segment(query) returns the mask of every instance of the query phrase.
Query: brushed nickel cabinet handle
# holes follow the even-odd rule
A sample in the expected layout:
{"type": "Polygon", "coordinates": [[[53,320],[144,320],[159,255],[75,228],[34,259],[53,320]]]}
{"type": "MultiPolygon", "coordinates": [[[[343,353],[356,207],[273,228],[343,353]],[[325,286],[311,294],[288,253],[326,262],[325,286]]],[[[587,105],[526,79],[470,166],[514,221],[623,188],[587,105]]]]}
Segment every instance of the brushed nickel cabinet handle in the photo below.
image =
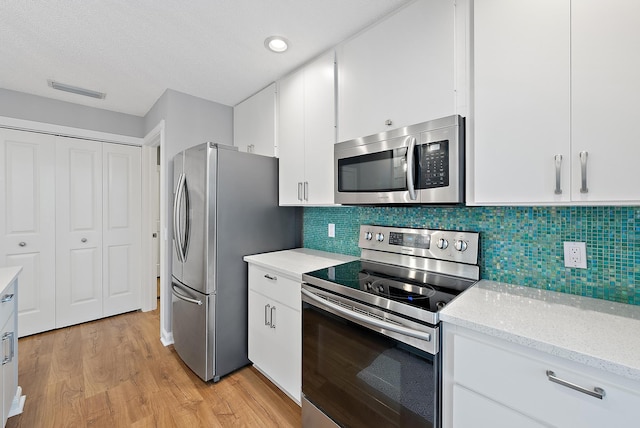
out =
{"type": "Polygon", "coordinates": [[[593,390],[591,390],[583,387],[568,381],[558,378],[553,371],[547,369],[546,374],[549,381],[553,382],[577,391],[601,400],[606,395],[604,389],[595,386],[593,390]]]}
{"type": "Polygon", "coordinates": [[[27,245],[26,242],[23,241],[19,243],[20,248],[21,247],[25,247],[27,245]]]}
{"type": "Polygon", "coordinates": [[[268,274],[265,274],[264,277],[268,279],[274,281],[278,279],[276,278],[278,277],[274,276],[268,274]]]}
{"type": "Polygon", "coordinates": [[[276,327],[275,318],[276,320],[276,308],[274,305],[272,308],[271,306],[270,317],[270,328],[275,329],[276,327]]]}
{"type": "Polygon", "coordinates": [[[581,184],[580,193],[588,193],[587,180],[587,166],[588,152],[584,151],[583,151],[579,153],[579,155],[581,166],[581,184]]]}
{"type": "Polygon", "coordinates": [[[559,154],[554,157],[555,163],[555,189],[554,194],[558,195],[562,194],[561,183],[562,160],[562,155],[559,154]]]}
{"type": "Polygon", "coordinates": [[[9,302],[13,300],[14,294],[6,294],[5,296],[4,294],[0,300],[0,303],[5,303],[9,302]]]}
{"type": "Polygon", "coordinates": [[[265,325],[268,326],[270,325],[270,322],[268,318],[269,311],[270,305],[268,304],[266,304],[265,307],[264,315],[265,325]]]}

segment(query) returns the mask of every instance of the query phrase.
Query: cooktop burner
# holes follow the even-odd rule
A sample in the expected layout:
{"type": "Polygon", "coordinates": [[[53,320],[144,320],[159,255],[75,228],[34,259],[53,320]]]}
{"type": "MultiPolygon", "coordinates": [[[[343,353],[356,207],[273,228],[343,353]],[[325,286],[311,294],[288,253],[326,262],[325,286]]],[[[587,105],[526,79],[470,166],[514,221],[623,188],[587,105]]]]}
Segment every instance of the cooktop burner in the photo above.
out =
{"type": "MultiPolygon", "coordinates": [[[[397,276],[389,275],[389,272],[394,270],[394,266],[386,266],[362,260],[359,260],[307,273],[306,275],[312,277],[375,296],[416,307],[433,312],[437,312],[462,291],[460,286],[461,282],[466,282],[466,288],[470,282],[456,278],[443,276],[433,273],[427,276],[432,279],[432,283],[426,283],[409,278],[401,276],[399,271],[397,276]],[[374,270],[377,266],[378,270],[374,270]]],[[[419,277],[423,277],[428,273],[424,272],[419,277]]]]}

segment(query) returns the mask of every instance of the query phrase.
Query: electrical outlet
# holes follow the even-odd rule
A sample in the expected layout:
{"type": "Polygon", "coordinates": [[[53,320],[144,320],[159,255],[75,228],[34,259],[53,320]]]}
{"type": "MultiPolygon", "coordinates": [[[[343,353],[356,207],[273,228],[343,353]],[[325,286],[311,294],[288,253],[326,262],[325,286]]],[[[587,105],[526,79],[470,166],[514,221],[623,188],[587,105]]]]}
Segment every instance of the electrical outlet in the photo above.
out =
{"type": "Polygon", "coordinates": [[[328,237],[335,238],[335,224],[330,223],[329,225],[328,223],[328,237]]]}
{"type": "Polygon", "coordinates": [[[581,268],[585,269],[587,268],[586,251],[586,243],[582,242],[564,242],[564,261],[565,267],[581,268]]]}

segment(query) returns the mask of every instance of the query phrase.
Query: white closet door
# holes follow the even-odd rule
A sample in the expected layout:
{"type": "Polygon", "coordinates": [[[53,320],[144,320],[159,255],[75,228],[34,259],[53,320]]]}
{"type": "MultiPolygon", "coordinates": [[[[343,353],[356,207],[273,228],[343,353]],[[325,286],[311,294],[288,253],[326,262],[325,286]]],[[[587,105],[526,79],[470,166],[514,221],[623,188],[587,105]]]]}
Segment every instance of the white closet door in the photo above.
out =
{"type": "Polygon", "coordinates": [[[133,310],[140,309],[141,279],[141,148],[104,142],[103,148],[103,300],[104,317],[133,310]]]}
{"type": "Polygon", "coordinates": [[[55,328],[55,307],[52,303],[55,299],[55,136],[15,130],[0,129],[0,266],[10,266],[19,265],[24,268],[20,276],[20,297],[18,302],[19,326],[18,334],[20,337],[55,328]]]}
{"type": "Polygon", "coordinates": [[[56,146],[56,259],[56,327],[58,328],[103,317],[102,298],[102,143],[77,139],[59,137],[56,146]]]}

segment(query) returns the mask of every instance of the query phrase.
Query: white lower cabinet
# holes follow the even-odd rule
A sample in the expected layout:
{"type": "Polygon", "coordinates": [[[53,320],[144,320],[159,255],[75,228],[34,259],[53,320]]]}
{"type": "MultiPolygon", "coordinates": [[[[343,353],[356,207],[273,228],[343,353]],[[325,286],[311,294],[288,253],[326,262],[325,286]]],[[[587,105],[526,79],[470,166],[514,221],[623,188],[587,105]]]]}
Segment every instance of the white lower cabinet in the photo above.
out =
{"type": "MultiPolygon", "coordinates": [[[[2,426],[4,427],[9,417],[22,413],[22,411],[26,397],[22,396],[22,391],[18,384],[18,337],[17,330],[18,322],[17,315],[18,293],[18,281],[16,277],[7,285],[5,281],[0,286],[6,286],[0,293],[0,334],[0,360],[2,365],[0,371],[0,386],[2,402],[0,406],[0,411],[2,414],[2,426]]],[[[0,274],[0,278],[4,277],[4,272],[0,274]]]]}
{"type": "Polygon", "coordinates": [[[610,373],[460,327],[443,323],[443,426],[460,428],[481,426],[502,427],[600,427],[605,426],[622,428],[637,426],[637,408],[640,403],[640,383],[610,373]]]}
{"type": "Polygon", "coordinates": [[[254,365],[258,369],[296,402],[300,404],[301,386],[301,339],[300,282],[286,277],[279,273],[253,265],[249,263],[248,332],[248,357],[254,365]]]}

